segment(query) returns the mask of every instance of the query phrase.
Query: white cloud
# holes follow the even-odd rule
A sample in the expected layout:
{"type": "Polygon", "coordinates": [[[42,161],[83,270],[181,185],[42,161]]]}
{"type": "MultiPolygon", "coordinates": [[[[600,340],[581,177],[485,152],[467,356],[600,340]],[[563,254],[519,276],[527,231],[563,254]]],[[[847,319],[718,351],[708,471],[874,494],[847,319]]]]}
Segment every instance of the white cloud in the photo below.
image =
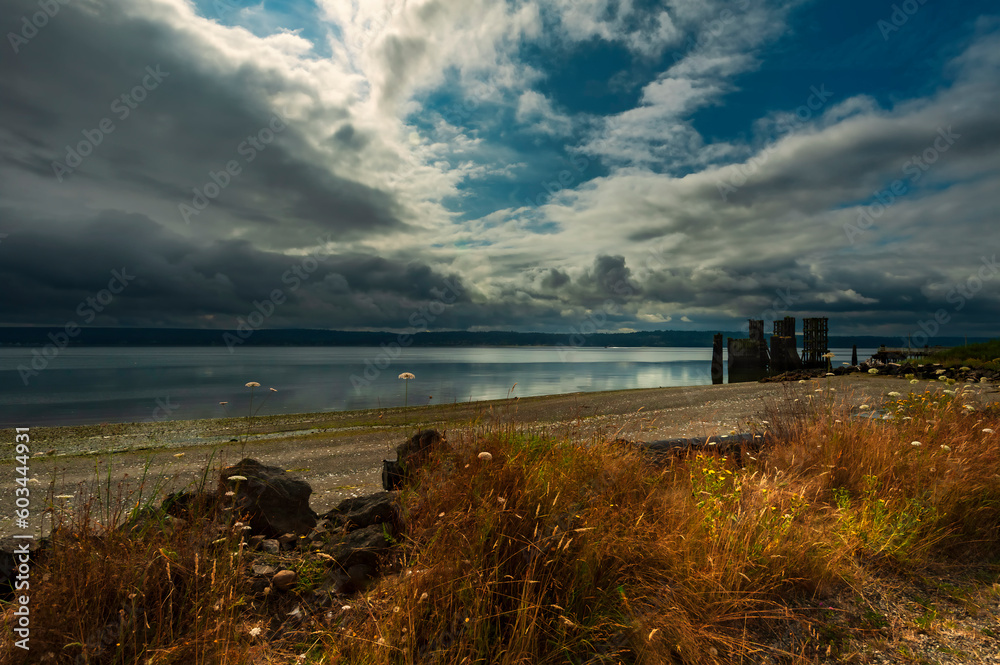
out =
{"type": "Polygon", "coordinates": [[[529,130],[554,135],[566,135],[572,132],[572,121],[569,116],[558,112],[554,109],[550,100],[542,94],[532,90],[523,92],[519,97],[515,116],[518,122],[531,126],[529,130]]]}

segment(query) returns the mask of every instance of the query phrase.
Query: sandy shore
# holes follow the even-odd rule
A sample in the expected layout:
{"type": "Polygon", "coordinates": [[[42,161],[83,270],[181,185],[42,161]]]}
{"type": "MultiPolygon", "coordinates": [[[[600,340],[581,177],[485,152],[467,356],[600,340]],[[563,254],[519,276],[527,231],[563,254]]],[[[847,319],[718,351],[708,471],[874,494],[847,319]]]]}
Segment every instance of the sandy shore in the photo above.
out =
{"type": "MultiPolygon", "coordinates": [[[[933,381],[912,386],[902,379],[857,374],[799,383],[751,383],[570,394],[452,405],[263,417],[254,420],[244,455],[293,471],[313,486],[312,506],[318,513],[329,509],[343,498],[381,490],[381,459],[395,459],[394,447],[420,428],[434,427],[454,438],[468,432],[474,422],[509,421],[525,428],[539,428],[579,440],[606,440],[623,437],[635,440],[652,440],[681,436],[702,436],[744,429],[747,422],[762,420],[769,404],[794,400],[832,399],[856,404],[877,402],[889,391],[922,390],[933,381]]],[[[247,432],[247,419],[225,419],[45,428],[31,428],[32,509],[35,526],[41,528],[41,513],[51,496],[74,496],[54,501],[70,505],[99,480],[114,493],[137,489],[145,472],[145,493],[162,494],[189,486],[200,480],[208,464],[233,463],[241,458],[242,438],[247,432]]],[[[0,488],[0,505],[14,507],[14,459],[11,451],[0,488]]],[[[10,509],[0,511],[0,537],[13,532],[10,509]]],[[[997,401],[996,386],[975,386],[982,400],[997,401]]]]}

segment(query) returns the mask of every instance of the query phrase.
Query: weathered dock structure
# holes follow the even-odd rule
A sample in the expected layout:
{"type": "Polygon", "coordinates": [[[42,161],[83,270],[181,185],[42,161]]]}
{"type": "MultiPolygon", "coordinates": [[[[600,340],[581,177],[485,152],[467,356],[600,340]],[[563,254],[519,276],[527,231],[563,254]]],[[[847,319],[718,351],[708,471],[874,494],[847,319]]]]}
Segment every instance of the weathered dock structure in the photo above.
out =
{"type": "MultiPolygon", "coordinates": [[[[807,318],[803,320],[803,349],[800,357],[796,341],[796,319],[791,316],[773,322],[773,333],[768,346],[764,336],[764,320],[748,320],[748,338],[727,338],[729,382],[754,380],[768,374],[776,374],[803,368],[819,368],[827,366],[828,340],[828,318],[807,318]]],[[[712,373],[714,382],[721,382],[721,376],[716,379],[716,367],[722,367],[721,334],[714,337],[712,373]]]]}
{"type": "Polygon", "coordinates": [[[828,320],[825,316],[821,318],[809,318],[803,319],[803,347],[802,358],[803,366],[809,368],[821,367],[826,365],[826,359],[821,357],[828,352],[828,320]]]}
{"type": "Polygon", "coordinates": [[[796,335],[796,321],[794,317],[786,317],[782,320],[775,320],[773,326],[773,334],[771,338],[770,361],[768,370],[772,375],[802,368],[802,363],[797,351],[796,335]]]}

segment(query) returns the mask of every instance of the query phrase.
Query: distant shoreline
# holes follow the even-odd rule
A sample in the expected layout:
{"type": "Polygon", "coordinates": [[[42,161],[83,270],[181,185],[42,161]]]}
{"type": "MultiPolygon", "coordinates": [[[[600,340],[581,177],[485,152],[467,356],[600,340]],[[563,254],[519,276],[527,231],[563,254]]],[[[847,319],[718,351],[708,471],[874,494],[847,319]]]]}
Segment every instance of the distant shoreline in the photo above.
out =
{"type": "MultiPolygon", "coordinates": [[[[320,347],[326,346],[345,347],[393,345],[420,347],[563,347],[567,348],[620,347],[634,348],[649,347],[711,347],[714,334],[722,333],[724,337],[741,338],[747,336],[743,332],[710,330],[706,331],[664,330],[615,333],[570,331],[556,333],[546,332],[490,331],[351,331],[300,329],[241,329],[235,330],[131,328],[32,326],[0,326],[0,348],[89,347],[320,347]]],[[[849,348],[855,344],[860,347],[896,346],[899,340],[894,336],[831,335],[828,344],[834,348],[849,348]]],[[[964,336],[935,338],[935,342],[944,346],[964,344],[964,336]]],[[[986,337],[969,338],[970,342],[988,341],[986,337]]]]}

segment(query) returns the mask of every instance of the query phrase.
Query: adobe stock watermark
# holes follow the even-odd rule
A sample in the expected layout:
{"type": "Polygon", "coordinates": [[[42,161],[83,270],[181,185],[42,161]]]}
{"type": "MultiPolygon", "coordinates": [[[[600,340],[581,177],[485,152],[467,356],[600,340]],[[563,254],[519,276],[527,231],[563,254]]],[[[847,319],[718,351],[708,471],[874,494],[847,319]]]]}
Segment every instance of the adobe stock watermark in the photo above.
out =
{"type": "Polygon", "coordinates": [[[49,21],[57,15],[63,6],[69,4],[70,0],[40,0],[36,3],[40,10],[30,15],[22,16],[20,29],[17,33],[9,31],[7,38],[15,55],[19,54],[21,47],[25,45],[38,34],[41,29],[48,25],[49,21]]]}
{"type": "MultiPolygon", "coordinates": [[[[73,319],[64,324],[62,331],[48,334],[50,342],[41,348],[31,350],[32,359],[30,364],[19,364],[17,370],[24,385],[28,386],[31,379],[46,369],[51,361],[57,357],[82,330],[77,320],[73,319]]],[[[92,323],[98,314],[114,301],[115,297],[123,292],[136,277],[127,273],[127,268],[111,270],[111,277],[106,288],[102,289],[95,294],[86,298],[78,304],[75,311],[78,317],[86,324],[92,323]]]]}
{"type": "Polygon", "coordinates": [[[212,5],[211,5],[215,13],[218,18],[228,18],[229,15],[236,11],[241,10],[246,8],[246,6],[232,1],[233,0],[213,0],[212,5]]]}
{"type": "MultiPolygon", "coordinates": [[[[586,319],[578,326],[570,326],[569,334],[565,343],[559,345],[556,349],[562,362],[568,362],[571,351],[585,346],[587,337],[596,333],[606,326],[610,317],[621,315],[623,311],[620,304],[611,298],[607,298],[599,309],[588,312],[586,319]]],[[[634,293],[632,286],[625,280],[619,280],[612,288],[615,295],[624,299],[634,293]]]]}
{"type": "MultiPolygon", "coordinates": [[[[115,131],[116,127],[111,118],[103,117],[95,128],[82,130],[83,139],[74,145],[65,145],[66,154],[63,162],[53,161],[51,165],[55,176],[59,182],[63,182],[64,177],[73,173],[104,139],[108,135],[115,131]]],[[[110,104],[110,111],[116,115],[120,121],[126,120],[131,114],[147,98],[148,94],[157,88],[170,73],[161,71],[160,65],[145,67],[146,73],[137,85],[114,99],[110,104]]]]}
{"type": "MultiPolygon", "coordinates": [[[[274,315],[278,308],[286,302],[288,297],[285,290],[279,287],[272,290],[267,297],[259,301],[252,301],[253,309],[244,317],[237,317],[237,326],[235,334],[226,331],[223,335],[223,340],[231,354],[257,331],[262,328],[267,319],[274,315]]],[[[309,280],[321,263],[327,260],[328,256],[307,254],[297,263],[282,273],[281,282],[288,287],[287,293],[293,293],[309,280]]],[[[322,239],[322,245],[332,241],[332,233],[322,239]]]]}
{"type": "MultiPolygon", "coordinates": [[[[777,148],[777,142],[773,142],[745,163],[737,166],[735,175],[717,181],[717,189],[723,202],[728,202],[729,195],[737,191],[741,187],[769,161],[777,148]]],[[[804,103],[795,109],[793,117],[789,118],[783,118],[776,123],[776,128],[779,134],[784,135],[801,126],[813,118],[814,114],[821,110],[833,95],[831,91],[827,90],[824,82],[818,88],[814,85],[810,87],[810,94],[804,103]]]]}
{"type": "Polygon", "coordinates": [[[274,113],[267,125],[254,134],[248,135],[236,148],[237,155],[243,158],[242,164],[236,155],[225,163],[223,168],[217,172],[209,170],[208,179],[201,187],[194,187],[190,204],[178,203],[178,210],[185,223],[190,224],[192,217],[197,217],[230,185],[233,179],[241,174],[245,165],[249,164],[274,141],[276,136],[287,128],[287,124],[279,114],[274,113]]]}
{"type": "MultiPolygon", "coordinates": [[[[401,356],[402,350],[413,343],[413,333],[398,333],[396,341],[380,344],[381,351],[373,358],[364,358],[365,368],[361,375],[352,374],[350,380],[356,395],[360,393],[361,389],[369,386],[401,356]]],[[[434,287],[429,291],[435,299],[420,307],[409,316],[408,321],[414,332],[424,329],[432,323],[464,294],[464,288],[448,279],[443,279],[444,289],[434,287]]]]}
{"type": "Polygon", "coordinates": [[[855,224],[845,223],[843,228],[849,242],[854,245],[857,237],[862,235],[901,197],[908,193],[912,185],[920,180],[931,167],[962,136],[952,131],[952,126],[937,129],[937,135],[932,144],[919,154],[912,155],[903,165],[902,172],[908,177],[894,180],[889,186],[873,194],[877,201],[858,209],[858,218],[855,224]]]}
{"type": "MultiPolygon", "coordinates": [[[[689,36],[682,46],[688,50],[682,53],[680,49],[676,50],[673,57],[674,65],[688,56],[688,52],[696,48],[710,45],[722,36],[727,26],[737,19],[737,14],[728,7],[721,10],[716,18],[709,21],[705,24],[706,30],[700,33],[697,41],[689,36]]],[[[729,4],[740,12],[745,12],[750,6],[752,0],[738,0],[729,4]]]]}
{"type": "Polygon", "coordinates": [[[892,11],[888,18],[877,21],[876,27],[879,29],[884,41],[888,41],[892,34],[899,31],[908,21],[928,0],[904,0],[904,2],[892,5],[892,11]]]}
{"type": "MultiPolygon", "coordinates": [[[[773,327],[773,323],[788,312],[790,307],[801,298],[793,295],[790,287],[786,287],[784,292],[780,289],[775,290],[777,297],[771,303],[771,307],[762,311],[759,315],[759,319],[763,320],[765,333],[768,329],[773,327]]],[[[749,321],[745,321],[740,329],[742,333],[749,334],[749,321]]]]}
{"type": "MultiPolygon", "coordinates": [[[[539,184],[543,190],[534,196],[525,197],[524,201],[525,207],[540,207],[547,204],[558,194],[563,190],[576,185],[583,181],[583,176],[591,162],[586,156],[578,155],[569,159],[572,169],[562,169],[553,180],[542,180],[539,184]]],[[[519,194],[521,188],[517,186],[508,198],[511,202],[515,201],[519,194]]]]}
{"type": "Polygon", "coordinates": [[[384,8],[374,16],[367,18],[354,27],[357,28],[346,43],[357,51],[363,50],[376,39],[379,35],[383,33],[393,17],[393,13],[388,8],[384,8]]]}
{"type": "Polygon", "coordinates": [[[163,398],[156,398],[155,402],[156,406],[153,411],[150,417],[143,421],[146,423],[157,423],[169,421],[173,413],[179,409],[181,405],[171,402],[170,395],[163,398]]]}
{"type": "MultiPolygon", "coordinates": [[[[962,310],[984,287],[985,283],[993,279],[1000,270],[995,253],[992,257],[981,256],[982,264],[977,271],[962,281],[952,286],[946,294],[946,301],[953,305],[952,312],[956,313],[962,310]]],[[[930,319],[918,321],[917,329],[908,336],[900,336],[904,347],[914,346],[919,347],[926,346],[932,338],[938,335],[942,327],[951,321],[951,314],[943,308],[939,308],[930,319]]]]}

